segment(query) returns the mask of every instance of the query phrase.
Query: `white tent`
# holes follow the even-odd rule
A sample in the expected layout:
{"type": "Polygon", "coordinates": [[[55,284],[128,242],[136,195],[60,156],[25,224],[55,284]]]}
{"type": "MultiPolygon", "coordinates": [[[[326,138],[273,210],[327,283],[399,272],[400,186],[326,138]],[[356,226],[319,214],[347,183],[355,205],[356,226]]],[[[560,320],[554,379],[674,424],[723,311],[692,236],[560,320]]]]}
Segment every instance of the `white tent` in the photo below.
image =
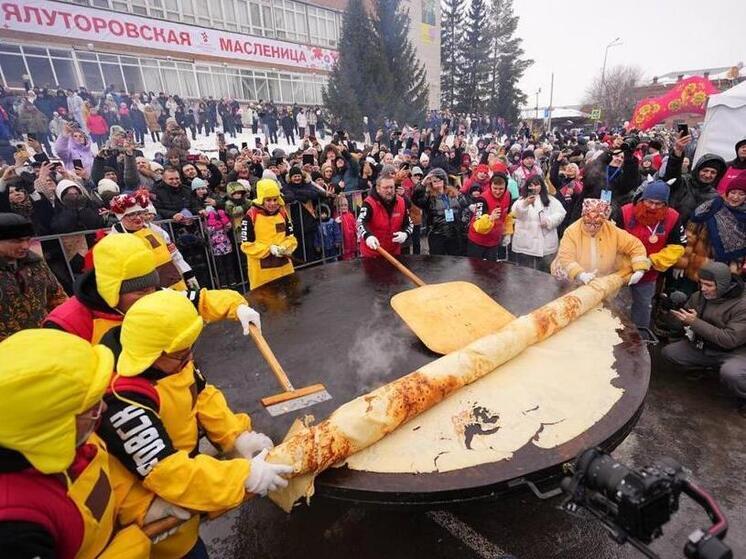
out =
{"type": "Polygon", "coordinates": [[[734,146],[737,141],[746,138],[746,80],[737,85],[721,93],[709,97],[706,115],[701,135],[698,141],[694,162],[703,154],[712,153],[722,156],[727,162],[735,158],[734,146]]]}

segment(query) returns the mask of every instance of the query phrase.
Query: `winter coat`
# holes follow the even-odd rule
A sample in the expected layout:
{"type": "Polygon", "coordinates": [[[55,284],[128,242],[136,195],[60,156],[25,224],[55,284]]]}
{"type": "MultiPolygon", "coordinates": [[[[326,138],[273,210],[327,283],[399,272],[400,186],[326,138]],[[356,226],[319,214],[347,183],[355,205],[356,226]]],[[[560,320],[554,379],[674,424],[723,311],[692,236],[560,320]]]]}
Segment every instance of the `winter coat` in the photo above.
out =
{"type": "Polygon", "coordinates": [[[566,212],[560,201],[553,197],[549,196],[549,206],[544,206],[538,195],[532,205],[526,206],[522,197],[512,205],[512,212],[515,217],[514,230],[512,241],[512,251],[532,256],[541,257],[553,254],[557,251],[559,242],[557,229],[564,219],[566,212]],[[548,222],[548,227],[541,227],[541,216],[548,222]]]}
{"type": "Polygon", "coordinates": [[[48,121],[46,116],[36,107],[29,103],[24,103],[21,107],[16,122],[16,126],[19,132],[24,133],[29,133],[41,135],[46,135],[48,128],[48,121]]]}
{"type": "Polygon", "coordinates": [[[145,130],[147,127],[144,114],[139,108],[133,105],[133,106],[130,110],[130,117],[132,121],[132,125],[134,129],[139,130],[145,130]]]}
{"type": "Polygon", "coordinates": [[[739,355],[746,355],[746,301],[743,282],[739,277],[733,275],[730,287],[721,295],[714,299],[705,299],[700,290],[696,292],[688,299],[686,307],[697,311],[697,317],[690,327],[695,337],[695,341],[704,341],[704,348],[719,351],[724,351],[739,355]]]}
{"type": "Polygon", "coordinates": [[[93,155],[90,143],[87,139],[85,144],[78,144],[71,136],[65,135],[60,135],[55,142],[54,149],[57,155],[63,162],[67,169],[74,170],[73,160],[80,159],[85,169],[90,171],[93,164],[93,155]]]}
{"type": "Polygon", "coordinates": [[[162,182],[158,182],[153,191],[156,197],[154,205],[160,216],[166,219],[171,219],[175,214],[180,212],[184,209],[188,209],[191,213],[196,215],[199,210],[195,204],[191,189],[185,186],[175,189],[162,182]]]}
{"type": "Polygon", "coordinates": [[[87,119],[87,127],[89,131],[92,135],[96,135],[101,136],[108,135],[109,131],[109,127],[107,121],[99,114],[90,114],[87,119]]]}
{"type": "Polygon", "coordinates": [[[708,153],[700,157],[690,173],[681,175],[683,157],[678,157],[675,153],[671,153],[668,160],[664,180],[676,179],[671,188],[669,206],[678,211],[683,223],[687,222],[694,211],[701,204],[718,196],[717,187],[726,167],[724,159],[720,156],[708,153]],[[702,184],[698,178],[699,172],[706,163],[719,169],[719,173],[711,184],[702,184]]]}
{"type": "Polygon", "coordinates": [[[158,132],[161,130],[160,126],[158,122],[158,115],[152,106],[148,105],[143,112],[144,117],[147,127],[150,132],[158,132]]]}
{"type": "Polygon", "coordinates": [[[457,238],[461,230],[461,212],[470,204],[470,199],[460,193],[455,197],[451,197],[445,192],[441,195],[429,194],[424,185],[420,184],[414,189],[412,202],[423,210],[430,229],[430,234],[440,235],[449,238],[457,238]],[[448,222],[445,215],[448,209],[453,210],[453,220],[448,222]]]}
{"type": "Polygon", "coordinates": [[[48,313],[67,299],[62,287],[45,262],[32,251],[26,257],[15,261],[15,266],[10,261],[0,258],[0,292],[3,296],[0,300],[0,341],[23,329],[39,328],[48,313]]]}

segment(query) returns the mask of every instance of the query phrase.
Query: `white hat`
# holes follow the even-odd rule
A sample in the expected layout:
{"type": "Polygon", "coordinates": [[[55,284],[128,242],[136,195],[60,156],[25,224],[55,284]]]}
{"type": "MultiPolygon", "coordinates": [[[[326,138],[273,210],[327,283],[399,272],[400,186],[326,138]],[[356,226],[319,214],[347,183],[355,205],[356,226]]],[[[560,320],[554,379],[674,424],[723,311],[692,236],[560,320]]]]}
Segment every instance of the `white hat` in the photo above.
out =
{"type": "Polygon", "coordinates": [[[152,172],[162,172],[164,168],[162,165],[155,161],[151,161],[149,165],[152,172]]]}
{"type": "Polygon", "coordinates": [[[57,198],[61,200],[66,190],[73,187],[77,188],[81,193],[85,190],[77,183],[71,180],[67,179],[62,179],[56,186],[55,191],[57,198]]]}
{"type": "Polygon", "coordinates": [[[114,181],[110,179],[104,178],[98,181],[97,190],[98,194],[103,194],[106,192],[111,192],[116,194],[120,194],[120,189],[118,184],[114,181]]]}

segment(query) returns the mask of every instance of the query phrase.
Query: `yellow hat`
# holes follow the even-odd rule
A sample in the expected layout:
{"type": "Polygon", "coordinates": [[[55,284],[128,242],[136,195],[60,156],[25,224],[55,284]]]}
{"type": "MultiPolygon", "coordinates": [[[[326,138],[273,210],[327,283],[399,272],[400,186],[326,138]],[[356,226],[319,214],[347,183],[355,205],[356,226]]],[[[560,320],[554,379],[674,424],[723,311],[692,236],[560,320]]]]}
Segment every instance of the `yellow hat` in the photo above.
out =
{"type": "Polygon", "coordinates": [[[284,201],[281,195],[280,187],[276,181],[271,179],[261,179],[256,184],[257,196],[253,201],[254,204],[260,206],[264,204],[265,198],[272,197],[278,197],[281,206],[285,205],[284,201]]]}
{"type": "Polygon", "coordinates": [[[203,327],[203,321],[191,301],[180,292],[166,289],[145,296],[136,302],[126,313],[122,325],[120,338],[122,350],[117,363],[117,374],[127,377],[139,375],[152,365],[162,353],[170,353],[180,351],[192,346],[200,335],[203,327]]]}
{"type": "Polygon", "coordinates": [[[99,241],[93,248],[93,262],[98,292],[106,303],[113,308],[119,303],[120,294],[159,285],[153,252],[146,240],[133,234],[125,233],[121,234],[110,234],[99,241]]]}
{"type": "Polygon", "coordinates": [[[93,407],[103,396],[113,373],[113,355],[109,349],[100,345],[94,345],[74,335],[54,329],[31,329],[18,332],[0,344],[0,446],[19,452],[38,470],[47,474],[63,472],[74,460],[76,445],[76,431],[75,416],[93,407]]]}

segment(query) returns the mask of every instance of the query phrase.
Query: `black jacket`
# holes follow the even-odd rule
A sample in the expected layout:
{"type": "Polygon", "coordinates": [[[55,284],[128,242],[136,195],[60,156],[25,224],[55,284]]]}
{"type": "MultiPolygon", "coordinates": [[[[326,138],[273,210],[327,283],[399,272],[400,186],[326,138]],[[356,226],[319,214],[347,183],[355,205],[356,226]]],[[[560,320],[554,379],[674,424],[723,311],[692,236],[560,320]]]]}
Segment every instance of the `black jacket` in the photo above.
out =
{"type": "Polygon", "coordinates": [[[153,191],[156,197],[154,205],[159,214],[162,218],[169,219],[186,208],[194,214],[198,213],[199,209],[196,205],[192,196],[191,189],[185,186],[175,189],[160,181],[154,187],[153,191]]]}

